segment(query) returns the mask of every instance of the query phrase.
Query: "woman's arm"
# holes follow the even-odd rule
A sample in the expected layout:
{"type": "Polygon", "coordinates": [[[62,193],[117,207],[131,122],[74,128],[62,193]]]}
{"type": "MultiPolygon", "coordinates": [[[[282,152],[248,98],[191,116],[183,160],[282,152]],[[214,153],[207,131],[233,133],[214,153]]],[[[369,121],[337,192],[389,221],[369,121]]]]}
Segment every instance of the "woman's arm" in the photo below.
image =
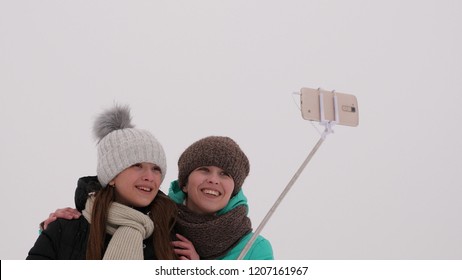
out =
{"type": "Polygon", "coordinates": [[[68,207],[64,208],[58,209],[54,212],[50,213],[49,217],[41,223],[40,222],[40,227],[41,231],[46,230],[49,224],[56,220],[58,218],[62,218],[68,220],[74,219],[78,219],[81,215],[81,213],[75,209],[68,207]]]}

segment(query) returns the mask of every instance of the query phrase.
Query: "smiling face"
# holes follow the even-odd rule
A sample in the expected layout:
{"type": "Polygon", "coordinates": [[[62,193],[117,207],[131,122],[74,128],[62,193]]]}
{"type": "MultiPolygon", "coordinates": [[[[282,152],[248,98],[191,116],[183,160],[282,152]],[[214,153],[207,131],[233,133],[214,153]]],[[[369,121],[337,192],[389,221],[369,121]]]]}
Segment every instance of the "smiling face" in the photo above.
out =
{"type": "Polygon", "coordinates": [[[149,205],[153,201],[157,194],[160,186],[162,176],[161,169],[155,164],[142,162],[135,164],[127,168],[117,175],[113,180],[109,182],[110,187],[114,187],[115,189],[116,202],[129,206],[138,207],[144,207],[149,205]]]}
{"type": "Polygon", "coordinates": [[[224,208],[228,203],[233,192],[234,188],[234,180],[221,168],[214,166],[203,166],[198,168],[197,168],[190,173],[187,183],[183,190],[187,194],[186,205],[193,212],[201,214],[213,214],[224,208]]]}

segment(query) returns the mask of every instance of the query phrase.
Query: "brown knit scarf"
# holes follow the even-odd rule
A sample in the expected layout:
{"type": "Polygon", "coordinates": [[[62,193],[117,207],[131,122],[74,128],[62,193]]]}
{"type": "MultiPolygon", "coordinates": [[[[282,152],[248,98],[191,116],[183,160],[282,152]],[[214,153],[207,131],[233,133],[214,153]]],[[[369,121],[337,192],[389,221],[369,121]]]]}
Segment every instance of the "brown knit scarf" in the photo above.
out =
{"type": "Polygon", "coordinates": [[[242,237],[252,231],[251,222],[247,215],[247,208],[243,205],[239,206],[228,212],[220,216],[214,215],[205,215],[193,213],[184,205],[178,204],[179,210],[176,227],[177,232],[183,235],[193,243],[195,248],[201,259],[215,259],[224,255],[238,243],[242,237]]]}

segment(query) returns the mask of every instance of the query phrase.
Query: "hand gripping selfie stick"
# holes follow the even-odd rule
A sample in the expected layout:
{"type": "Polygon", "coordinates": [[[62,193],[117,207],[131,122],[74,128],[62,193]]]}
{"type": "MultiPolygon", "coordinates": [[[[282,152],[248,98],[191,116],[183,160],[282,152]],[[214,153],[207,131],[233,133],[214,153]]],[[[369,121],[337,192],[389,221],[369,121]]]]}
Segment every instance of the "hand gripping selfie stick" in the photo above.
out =
{"type": "Polygon", "coordinates": [[[334,93],[334,121],[329,121],[325,119],[324,105],[322,89],[318,89],[319,93],[320,113],[320,124],[324,126],[325,129],[320,138],[305,160],[294,175],[273,205],[249,240],[240,254],[237,260],[242,260],[245,256],[268,221],[286,195],[290,190],[293,185],[309,162],[326,138],[329,134],[333,133],[333,126],[339,122],[338,104],[337,97],[335,94],[335,91],[331,91],[334,93]]]}

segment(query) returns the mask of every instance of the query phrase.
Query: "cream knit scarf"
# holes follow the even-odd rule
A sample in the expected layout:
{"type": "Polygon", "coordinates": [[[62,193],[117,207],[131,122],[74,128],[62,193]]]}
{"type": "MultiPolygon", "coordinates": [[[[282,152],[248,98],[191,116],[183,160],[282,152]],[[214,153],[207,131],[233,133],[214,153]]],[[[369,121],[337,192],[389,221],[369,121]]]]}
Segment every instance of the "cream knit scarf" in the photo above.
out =
{"type": "MultiPolygon", "coordinates": [[[[149,216],[139,211],[119,203],[113,202],[110,207],[108,217],[106,228],[106,232],[112,236],[104,255],[103,260],[112,260],[116,259],[123,260],[144,260],[143,247],[143,240],[151,236],[155,226],[149,216]]],[[[95,197],[91,195],[87,200],[85,209],[82,212],[87,221],[91,224],[91,215],[95,197]]]]}

